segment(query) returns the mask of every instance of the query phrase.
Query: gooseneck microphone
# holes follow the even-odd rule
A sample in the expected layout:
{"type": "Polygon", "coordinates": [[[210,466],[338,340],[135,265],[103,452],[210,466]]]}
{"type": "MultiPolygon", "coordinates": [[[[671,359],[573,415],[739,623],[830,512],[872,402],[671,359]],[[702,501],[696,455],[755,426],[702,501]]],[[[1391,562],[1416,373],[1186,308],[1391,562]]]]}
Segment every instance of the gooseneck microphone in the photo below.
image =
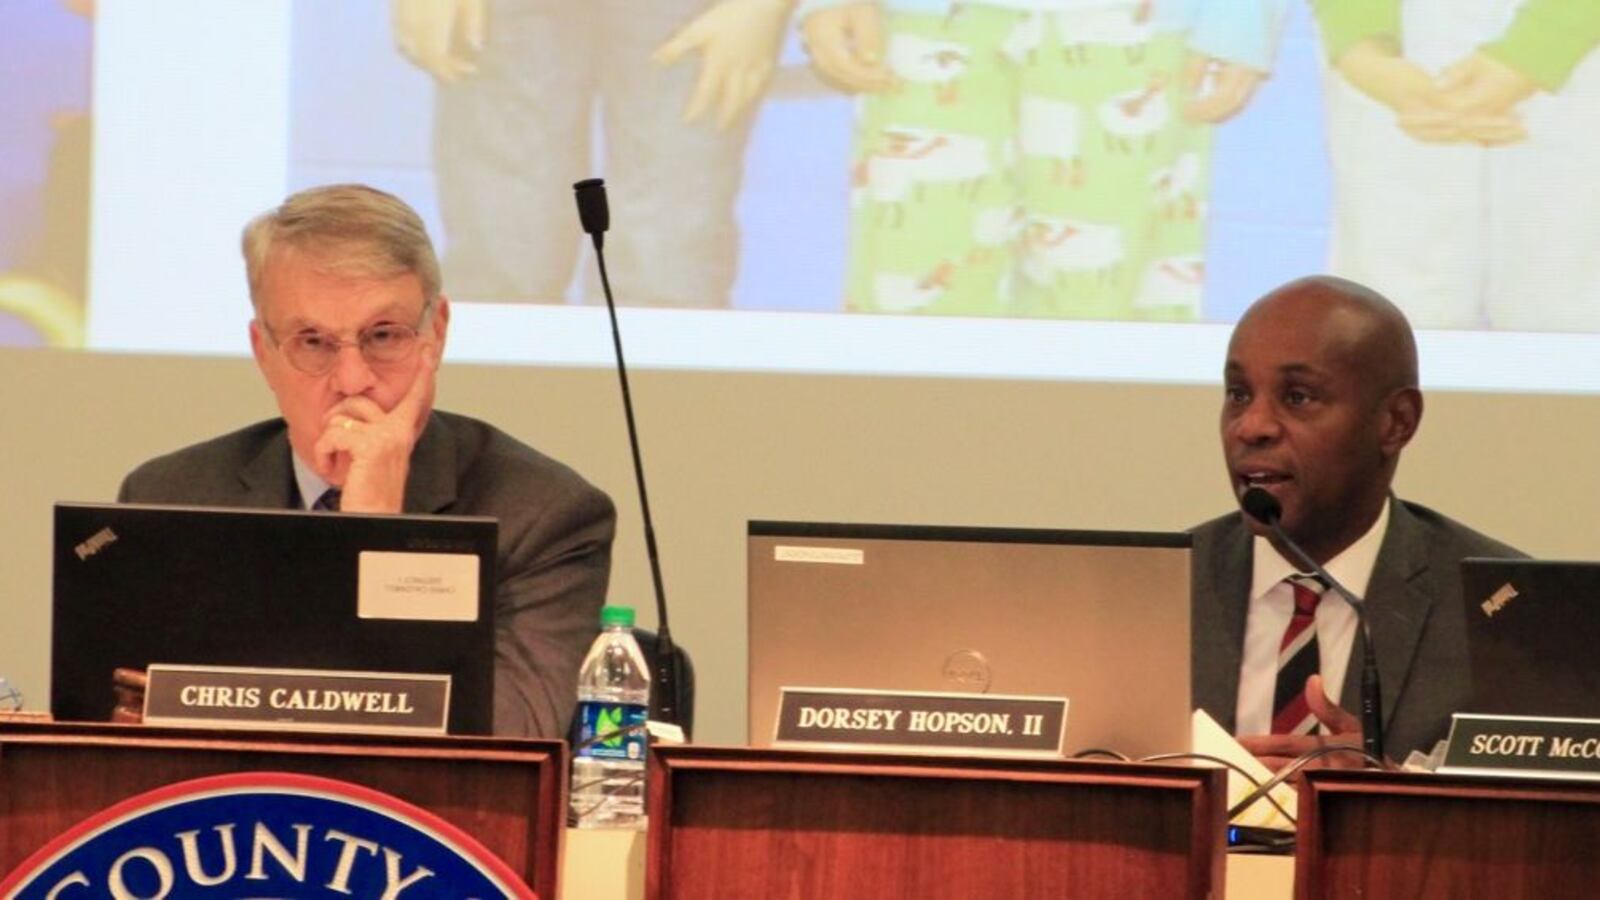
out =
{"type": "Polygon", "coordinates": [[[1239,499],[1245,512],[1268,527],[1281,546],[1289,551],[1298,564],[1317,575],[1347,603],[1357,615],[1362,643],[1362,665],[1360,707],[1364,750],[1375,759],[1383,760],[1383,722],[1380,680],[1364,602],[1349,591],[1287,535],[1280,525],[1282,506],[1270,492],[1259,487],[1249,487],[1239,499]]]}
{"type": "MultiPolygon", "coordinates": [[[[598,256],[604,241],[604,235],[609,227],[609,210],[604,180],[600,178],[592,178],[576,182],[573,186],[582,229],[592,238],[598,256]]],[[[600,257],[600,268],[603,284],[606,278],[603,256],[600,257]]],[[[608,282],[604,285],[609,307],[612,300],[608,282]]],[[[613,314],[613,326],[616,321],[613,314]]],[[[614,326],[613,333],[618,333],[614,326]]]]}
{"type": "Polygon", "coordinates": [[[616,308],[603,254],[604,235],[609,226],[609,211],[603,178],[590,178],[573,184],[582,229],[592,238],[609,316],[634,471],[641,506],[647,554],[652,578],[658,619],[650,719],[678,725],[681,706],[678,654],[670,636],[667,608],[655,536],[648,498],[616,308]]]}

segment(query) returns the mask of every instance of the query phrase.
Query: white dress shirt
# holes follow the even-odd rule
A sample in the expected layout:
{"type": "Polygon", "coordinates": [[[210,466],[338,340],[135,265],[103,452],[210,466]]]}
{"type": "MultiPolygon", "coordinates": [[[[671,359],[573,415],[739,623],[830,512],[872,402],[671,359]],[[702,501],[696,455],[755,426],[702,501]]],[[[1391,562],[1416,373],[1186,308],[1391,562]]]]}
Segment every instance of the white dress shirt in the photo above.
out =
{"type": "MultiPolygon", "coordinates": [[[[1293,589],[1283,579],[1299,572],[1265,537],[1254,537],[1252,578],[1236,710],[1235,733],[1239,735],[1270,734],[1280,643],[1293,615],[1293,589]]],[[[1359,623],[1355,612],[1330,588],[1316,608],[1315,623],[1324,688],[1330,699],[1338,704],[1359,623]]],[[[1358,598],[1364,598],[1389,521],[1390,500],[1367,532],[1323,567],[1358,598]]]]}
{"type": "Polygon", "coordinates": [[[324,480],[291,449],[291,459],[297,487],[300,494],[302,509],[309,511],[332,485],[324,480]]]}

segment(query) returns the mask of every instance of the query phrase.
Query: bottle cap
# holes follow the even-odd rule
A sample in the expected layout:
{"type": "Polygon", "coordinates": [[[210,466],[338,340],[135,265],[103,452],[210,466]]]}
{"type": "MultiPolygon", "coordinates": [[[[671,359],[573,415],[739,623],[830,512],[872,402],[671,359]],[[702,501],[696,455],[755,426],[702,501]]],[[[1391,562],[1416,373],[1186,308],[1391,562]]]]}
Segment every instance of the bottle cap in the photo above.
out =
{"type": "Polygon", "coordinates": [[[601,617],[601,624],[603,628],[617,626],[628,628],[634,627],[635,613],[633,607],[608,605],[602,608],[601,617]]]}

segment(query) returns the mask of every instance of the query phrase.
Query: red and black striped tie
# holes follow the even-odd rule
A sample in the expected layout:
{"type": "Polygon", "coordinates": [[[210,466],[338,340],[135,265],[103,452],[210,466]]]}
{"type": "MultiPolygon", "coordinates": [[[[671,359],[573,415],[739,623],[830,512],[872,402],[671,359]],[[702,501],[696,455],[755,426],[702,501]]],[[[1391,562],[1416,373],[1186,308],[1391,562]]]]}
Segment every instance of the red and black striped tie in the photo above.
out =
{"type": "Polygon", "coordinates": [[[1294,611],[1280,643],[1271,732],[1275,734],[1311,734],[1318,723],[1310,711],[1305,698],[1305,685],[1308,677],[1321,671],[1320,652],[1316,634],[1315,611],[1325,588],[1319,579],[1305,575],[1296,575],[1285,579],[1294,591],[1294,611]]]}

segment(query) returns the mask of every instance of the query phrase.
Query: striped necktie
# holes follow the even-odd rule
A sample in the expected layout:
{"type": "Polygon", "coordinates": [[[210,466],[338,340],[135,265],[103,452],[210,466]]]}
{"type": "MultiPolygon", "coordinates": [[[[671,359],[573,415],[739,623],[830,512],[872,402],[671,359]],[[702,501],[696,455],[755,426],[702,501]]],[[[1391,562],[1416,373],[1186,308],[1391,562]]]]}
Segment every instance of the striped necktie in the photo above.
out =
{"type": "Polygon", "coordinates": [[[314,511],[339,511],[340,507],[341,491],[336,488],[329,488],[315,501],[311,508],[314,511]]]}
{"type": "Polygon", "coordinates": [[[1310,711],[1305,698],[1305,685],[1308,677],[1321,671],[1320,653],[1316,633],[1315,610],[1326,588],[1321,581],[1313,576],[1295,575],[1284,580],[1293,588],[1294,602],[1293,613],[1280,644],[1271,731],[1275,734],[1311,734],[1318,723],[1310,711]]]}

